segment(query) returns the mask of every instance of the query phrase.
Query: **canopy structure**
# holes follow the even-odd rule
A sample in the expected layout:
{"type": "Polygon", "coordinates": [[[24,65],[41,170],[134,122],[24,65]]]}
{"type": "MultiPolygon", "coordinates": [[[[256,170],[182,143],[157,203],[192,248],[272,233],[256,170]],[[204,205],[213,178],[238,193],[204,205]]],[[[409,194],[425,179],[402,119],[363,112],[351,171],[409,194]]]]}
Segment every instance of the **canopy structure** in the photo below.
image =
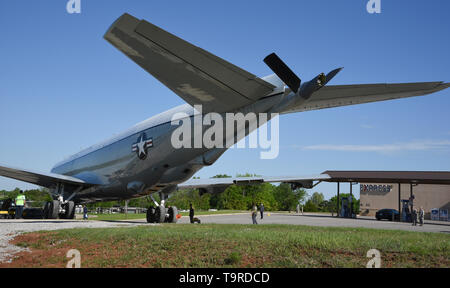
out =
{"type": "MultiPolygon", "coordinates": [[[[450,185],[450,172],[446,171],[338,171],[330,170],[322,173],[321,175],[329,176],[319,181],[328,182],[337,182],[337,197],[339,200],[340,188],[340,182],[346,182],[350,183],[350,194],[352,194],[352,183],[387,183],[398,184],[398,211],[401,211],[401,184],[410,184],[410,197],[413,197],[413,186],[420,184],[450,185]]],[[[340,204],[337,200],[337,212],[340,208],[340,204]]]]}
{"type": "Polygon", "coordinates": [[[329,176],[329,178],[322,181],[330,182],[355,182],[378,183],[424,184],[431,184],[450,185],[450,172],[442,171],[391,171],[336,171],[331,170],[321,173],[329,176]]]}
{"type": "MultiPolygon", "coordinates": [[[[229,185],[250,185],[268,182],[275,183],[286,183],[291,184],[293,188],[303,188],[310,189],[323,182],[332,182],[337,183],[337,197],[339,200],[340,188],[340,183],[350,183],[350,194],[353,194],[352,188],[355,183],[375,183],[398,184],[398,209],[401,210],[401,184],[410,184],[410,197],[413,197],[413,186],[420,184],[450,185],[450,171],[354,171],[332,170],[327,170],[318,175],[304,176],[280,176],[276,177],[270,176],[234,177],[226,178],[192,179],[177,185],[178,188],[185,189],[199,189],[205,193],[218,193],[223,192],[229,185]]],[[[340,201],[337,201],[337,211],[340,211],[340,201]]]]}

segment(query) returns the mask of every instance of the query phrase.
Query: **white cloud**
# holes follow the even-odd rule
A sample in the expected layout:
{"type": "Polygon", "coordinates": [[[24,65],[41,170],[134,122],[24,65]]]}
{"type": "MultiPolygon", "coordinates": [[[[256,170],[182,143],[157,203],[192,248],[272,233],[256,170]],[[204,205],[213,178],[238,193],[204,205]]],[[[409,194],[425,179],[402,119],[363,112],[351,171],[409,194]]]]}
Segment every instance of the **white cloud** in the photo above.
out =
{"type": "Polygon", "coordinates": [[[366,145],[345,145],[323,144],[313,145],[300,147],[303,149],[306,150],[334,151],[355,152],[372,152],[387,153],[391,152],[412,151],[439,150],[450,150],[450,140],[440,140],[438,141],[428,140],[426,141],[413,141],[405,143],[384,144],[366,145]]]}
{"type": "Polygon", "coordinates": [[[374,127],[374,126],[366,124],[361,124],[360,127],[364,129],[373,129],[374,127]]]}

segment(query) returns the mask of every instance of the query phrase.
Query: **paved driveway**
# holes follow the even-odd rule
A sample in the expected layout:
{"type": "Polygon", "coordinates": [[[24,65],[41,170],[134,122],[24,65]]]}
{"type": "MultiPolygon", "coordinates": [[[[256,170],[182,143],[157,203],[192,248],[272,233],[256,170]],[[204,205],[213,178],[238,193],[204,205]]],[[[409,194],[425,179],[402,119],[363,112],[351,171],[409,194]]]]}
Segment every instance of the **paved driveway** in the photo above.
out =
{"type": "MultiPolygon", "coordinates": [[[[305,213],[304,215],[283,213],[265,213],[264,219],[260,220],[259,213],[257,218],[258,224],[280,224],[303,225],[329,227],[357,227],[381,229],[403,230],[408,231],[433,232],[450,233],[450,222],[436,223],[427,223],[423,226],[413,226],[409,223],[394,222],[382,220],[383,221],[378,221],[372,218],[364,217],[356,219],[349,219],[332,217],[331,215],[309,214],[305,213]]],[[[252,224],[252,221],[250,213],[245,214],[219,215],[197,216],[203,223],[234,224],[252,224]]],[[[182,217],[179,222],[182,223],[189,223],[189,217],[182,217]]]]}

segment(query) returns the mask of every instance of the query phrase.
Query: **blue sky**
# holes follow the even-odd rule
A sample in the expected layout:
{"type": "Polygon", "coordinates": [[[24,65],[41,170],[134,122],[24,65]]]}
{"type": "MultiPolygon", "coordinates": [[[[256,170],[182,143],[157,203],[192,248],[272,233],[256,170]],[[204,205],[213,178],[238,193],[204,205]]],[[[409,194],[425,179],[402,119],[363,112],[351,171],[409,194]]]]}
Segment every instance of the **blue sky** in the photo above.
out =
{"type": "MultiPolygon", "coordinates": [[[[37,1],[7,0],[0,2],[0,29],[2,37],[0,51],[0,163],[41,171],[49,171],[53,164],[80,150],[105,139],[151,116],[183,103],[181,99],[110,45],[102,38],[109,25],[124,12],[146,20],[259,76],[264,76],[272,73],[261,59],[274,51],[305,81],[322,72],[327,72],[337,67],[346,67],[330,84],[386,83],[432,81],[450,81],[449,63],[450,37],[449,1],[381,0],[382,14],[366,13],[366,0],[280,1],[159,1],[81,0],[82,14],[66,13],[66,0],[37,1]]],[[[330,169],[373,170],[450,170],[450,89],[428,96],[285,115],[280,118],[280,156],[273,160],[260,160],[259,150],[234,149],[225,153],[213,166],[205,168],[197,174],[203,178],[224,173],[234,175],[247,172],[265,175],[311,175],[330,169]]],[[[30,188],[30,185],[0,177],[0,189],[30,188]]],[[[316,189],[328,198],[335,194],[335,185],[321,184],[316,189]]],[[[346,184],[341,190],[349,190],[346,184]]]]}

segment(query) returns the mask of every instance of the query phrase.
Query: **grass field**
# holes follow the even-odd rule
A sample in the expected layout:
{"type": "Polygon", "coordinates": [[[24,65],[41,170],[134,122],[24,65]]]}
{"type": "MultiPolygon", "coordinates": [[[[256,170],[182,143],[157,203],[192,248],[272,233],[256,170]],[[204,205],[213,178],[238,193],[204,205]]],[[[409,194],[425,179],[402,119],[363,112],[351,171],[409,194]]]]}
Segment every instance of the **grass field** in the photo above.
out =
{"type": "MultiPolygon", "coordinates": [[[[118,213],[116,214],[91,214],[89,220],[98,220],[102,221],[115,220],[140,219],[144,219],[146,218],[146,214],[142,213],[143,214],[130,214],[118,213]],[[96,216],[97,217],[92,217],[92,216],[96,216]]],[[[205,215],[226,214],[231,214],[236,213],[247,212],[248,211],[230,210],[220,210],[218,211],[195,211],[196,216],[201,215],[205,215]]],[[[183,216],[188,216],[190,212],[181,212],[180,214],[183,216]]]]}
{"type": "Polygon", "coordinates": [[[82,267],[365,267],[369,259],[365,256],[368,250],[374,248],[381,252],[381,267],[450,267],[450,236],[445,234],[352,228],[332,228],[286,225],[221,225],[163,224],[123,228],[89,229],[74,229],[24,234],[14,240],[16,245],[30,248],[32,253],[24,252],[11,264],[2,264],[8,267],[65,267],[68,260],[65,255],[69,249],[78,249],[81,253],[82,267]]]}

